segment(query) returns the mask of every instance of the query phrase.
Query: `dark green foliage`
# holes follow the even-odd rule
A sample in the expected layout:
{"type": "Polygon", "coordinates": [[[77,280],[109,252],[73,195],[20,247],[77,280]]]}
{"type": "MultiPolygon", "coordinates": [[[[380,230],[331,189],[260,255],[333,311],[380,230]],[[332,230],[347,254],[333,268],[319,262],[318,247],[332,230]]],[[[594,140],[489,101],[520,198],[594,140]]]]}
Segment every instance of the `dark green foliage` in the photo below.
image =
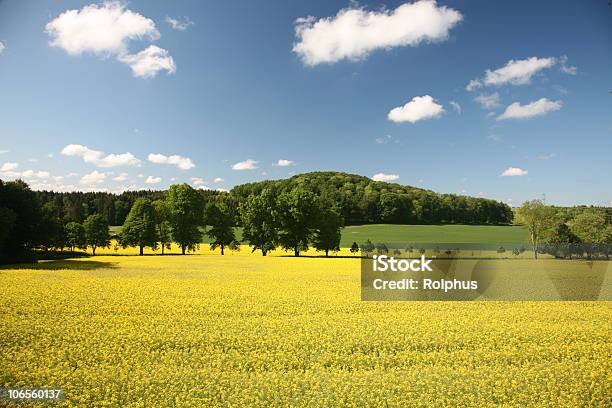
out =
{"type": "Polygon", "coordinates": [[[330,203],[324,200],[319,203],[318,213],[316,220],[316,227],[312,243],[314,248],[319,251],[324,251],[326,256],[328,256],[330,250],[336,252],[340,250],[341,229],[343,226],[343,220],[338,211],[330,207],[330,203]]]}
{"type": "Polygon", "coordinates": [[[199,228],[202,224],[203,218],[203,201],[201,195],[189,185],[184,183],[179,185],[172,185],[167,193],[166,200],[169,213],[169,220],[172,232],[173,240],[180,246],[183,255],[188,251],[194,251],[201,240],[202,233],[199,228]]]}
{"type": "Polygon", "coordinates": [[[83,225],[85,232],[87,244],[92,247],[93,256],[98,247],[106,247],[110,246],[110,240],[109,227],[104,216],[100,214],[93,214],[86,219],[83,225]]]}
{"type": "Polygon", "coordinates": [[[162,255],[164,254],[165,249],[171,249],[172,238],[171,233],[171,225],[169,221],[170,217],[170,212],[167,204],[165,200],[157,200],[152,203],[154,210],[155,214],[156,226],[157,237],[160,243],[162,255]]]}
{"type": "Polygon", "coordinates": [[[139,198],[134,204],[124,223],[119,239],[119,243],[124,247],[131,246],[135,246],[139,247],[139,254],[143,256],[144,247],[150,247],[156,250],[158,239],[156,224],[156,215],[151,200],[144,198],[139,198]]]}
{"type": "Polygon", "coordinates": [[[87,243],[85,231],[83,225],[76,222],[70,222],[65,225],[66,239],[66,243],[72,252],[75,248],[80,249],[86,249],[87,243]]]}
{"type": "Polygon", "coordinates": [[[213,251],[217,248],[221,248],[221,255],[224,255],[225,248],[229,248],[231,250],[239,250],[239,243],[236,239],[234,231],[234,227],[236,223],[231,211],[227,204],[223,202],[217,203],[209,203],[206,208],[205,213],[205,223],[211,227],[205,232],[212,240],[210,247],[213,251]]]}
{"type": "Polygon", "coordinates": [[[279,231],[279,244],[286,250],[293,250],[295,256],[299,256],[301,251],[307,251],[317,225],[317,218],[319,215],[319,208],[316,196],[310,191],[300,189],[296,189],[291,191],[280,194],[277,200],[277,211],[279,231]]]}
{"type": "Polygon", "coordinates": [[[275,197],[272,191],[268,189],[264,189],[259,195],[252,195],[245,199],[239,207],[240,218],[243,228],[243,239],[247,241],[252,248],[252,251],[261,250],[263,257],[270,251],[274,250],[278,243],[278,233],[276,215],[277,214],[275,197]]]}

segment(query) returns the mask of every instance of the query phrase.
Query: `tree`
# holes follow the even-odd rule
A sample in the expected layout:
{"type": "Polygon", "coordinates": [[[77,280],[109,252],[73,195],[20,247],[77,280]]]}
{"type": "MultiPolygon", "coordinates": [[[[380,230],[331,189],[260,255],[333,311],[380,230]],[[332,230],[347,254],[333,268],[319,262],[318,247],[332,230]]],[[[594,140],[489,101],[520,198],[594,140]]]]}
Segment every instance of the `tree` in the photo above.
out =
{"type": "Polygon", "coordinates": [[[66,234],[67,238],[67,244],[70,248],[71,252],[75,250],[73,248],[86,249],[87,243],[85,230],[82,224],[75,222],[69,222],[65,227],[66,234]]]}
{"type": "Polygon", "coordinates": [[[85,232],[87,244],[91,246],[93,255],[95,256],[96,248],[99,247],[106,247],[110,246],[110,236],[108,223],[103,215],[99,214],[93,214],[88,216],[83,225],[85,232]]]}
{"type": "Polygon", "coordinates": [[[257,250],[261,250],[263,256],[276,248],[278,241],[278,233],[276,215],[276,208],[275,197],[272,191],[268,189],[264,189],[260,194],[254,195],[250,195],[239,207],[240,218],[243,226],[243,239],[249,242],[253,252],[257,250]]]}
{"type": "Polygon", "coordinates": [[[555,212],[553,208],[545,205],[541,200],[533,200],[531,201],[526,201],[516,212],[516,219],[518,223],[525,225],[528,230],[530,241],[532,245],[534,253],[534,258],[537,259],[538,250],[539,244],[549,228],[554,224],[555,218],[555,212]]]}
{"type": "Polygon", "coordinates": [[[171,233],[171,226],[169,221],[170,213],[166,201],[162,200],[157,200],[152,203],[154,208],[156,224],[157,237],[160,243],[162,255],[164,255],[164,249],[171,249],[171,244],[172,240],[171,233]]]}
{"type": "Polygon", "coordinates": [[[166,200],[169,212],[169,220],[174,241],[181,247],[181,251],[184,256],[187,250],[193,251],[201,241],[202,235],[200,228],[203,218],[203,202],[197,191],[187,184],[185,183],[178,185],[173,185],[168,189],[166,200]]]}
{"type": "Polygon", "coordinates": [[[575,234],[571,230],[565,222],[559,222],[551,231],[547,240],[550,245],[550,253],[556,257],[564,257],[567,255],[571,260],[572,256],[572,251],[577,243],[581,242],[580,238],[575,234]]]}
{"type": "Polygon", "coordinates": [[[282,193],[277,199],[279,226],[280,224],[279,241],[280,245],[286,250],[293,250],[295,256],[298,257],[301,251],[306,251],[315,231],[319,208],[315,195],[309,191],[301,189],[295,189],[290,192],[282,193]]]}
{"type": "Polygon", "coordinates": [[[343,226],[343,221],[342,217],[338,211],[330,207],[331,203],[322,200],[319,206],[319,213],[316,222],[316,227],[313,241],[313,245],[317,251],[324,251],[327,258],[330,250],[336,252],[340,250],[341,230],[343,226]]]}
{"type": "Polygon", "coordinates": [[[354,241],[350,248],[350,252],[354,254],[355,254],[360,251],[359,245],[355,242],[354,241]]]}
{"type": "Polygon", "coordinates": [[[220,203],[211,203],[206,207],[205,216],[205,221],[210,227],[210,229],[206,231],[206,235],[212,239],[209,247],[213,250],[220,248],[221,250],[221,255],[224,255],[224,251],[226,247],[232,250],[239,250],[239,243],[235,236],[234,229],[235,221],[230,210],[226,204],[222,202],[220,203]]]}
{"type": "Polygon", "coordinates": [[[143,255],[146,246],[156,249],[158,239],[156,227],[156,217],[154,208],[151,201],[147,198],[140,198],[135,201],[126,219],[119,237],[120,244],[124,247],[131,246],[135,246],[139,247],[139,254],[143,255]]]}
{"type": "Polygon", "coordinates": [[[589,259],[591,258],[593,252],[597,252],[597,248],[606,241],[606,220],[604,215],[598,212],[590,211],[585,211],[576,216],[572,222],[570,229],[583,243],[583,247],[586,252],[589,259]]]}

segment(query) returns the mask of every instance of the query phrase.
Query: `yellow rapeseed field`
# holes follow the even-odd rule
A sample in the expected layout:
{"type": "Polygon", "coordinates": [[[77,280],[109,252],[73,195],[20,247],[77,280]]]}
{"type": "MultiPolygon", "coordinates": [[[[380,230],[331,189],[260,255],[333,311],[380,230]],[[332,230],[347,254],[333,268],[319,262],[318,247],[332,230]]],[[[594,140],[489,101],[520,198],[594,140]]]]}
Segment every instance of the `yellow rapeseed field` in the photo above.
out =
{"type": "Polygon", "coordinates": [[[360,302],[359,260],[343,258],[305,258],[246,256],[244,249],[241,256],[107,256],[42,263],[31,269],[0,269],[0,387],[57,387],[65,390],[66,399],[58,405],[132,407],[273,406],[356,406],[612,406],[612,365],[611,302],[360,302]]]}

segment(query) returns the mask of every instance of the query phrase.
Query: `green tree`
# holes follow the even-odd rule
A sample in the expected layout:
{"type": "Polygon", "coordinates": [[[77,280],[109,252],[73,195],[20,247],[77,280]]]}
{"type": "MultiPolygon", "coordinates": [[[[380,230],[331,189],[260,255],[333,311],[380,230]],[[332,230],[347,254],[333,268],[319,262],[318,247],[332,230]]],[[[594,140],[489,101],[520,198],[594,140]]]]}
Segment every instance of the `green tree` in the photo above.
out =
{"type": "Polygon", "coordinates": [[[170,213],[166,201],[160,199],[153,202],[153,207],[155,212],[156,226],[157,236],[161,246],[161,251],[163,256],[165,249],[170,250],[172,241],[171,230],[171,226],[169,221],[170,217],[170,213]]]}
{"type": "Polygon", "coordinates": [[[187,184],[183,183],[178,185],[172,185],[167,192],[166,201],[169,212],[169,220],[172,232],[173,240],[180,246],[183,255],[189,250],[195,250],[201,241],[202,235],[200,228],[203,218],[203,202],[197,191],[187,184]]]}
{"type": "Polygon", "coordinates": [[[350,252],[354,254],[358,253],[360,249],[358,244],[355,242],[354,241],[350,248],[350,252]]]}
{"type": "Polygon", "coordinates": [[[312,192],[301,189],[295,189],[290,192],[282,193],[277,199],[279,226],[280,226],[279,239],[279,244],[286,250],[293,250],[295,257],[299,256],[301,251],[306,251],[315,231],[319,208],[316,197],[312,192]]]}
{"type": "Polygon", "coordinates": [[[82,249],[86,249],[87,243],[85,230],[82,224],[75,222],[69,222],[65,227],[66,234],[67,238],[67,244],[71,251],[74,251],[74,248],[82,249]]]}
{"type": "Polygon", "coordinates": [[[206,207],[205,216],[205,222],[211,227],[206,231],[206,235],[212,239],[209,247],[213,250],[220,248],[222,256],[226,247],[232,250],[239,250],[239,242],[235,236],[234,229],[235,221],[231,211],[225,203],[221,202],[222,203],[211,203],[206,207]]]}
{"type": "Polygon", "coordinates": [[[278,241],[278,230],[276,216],[275,197],[272,191],[268,189],[264,189],[261,193],[248,196],[244,202],[239,207],[240,216],[243,227],[243,239],[249,242],[253,252],[257,250],[261,250],[263,256],[276,248],[278,241]]]}
{"type": "Polygon", "coordinates": [[[343,219],[338,211],[330,207],[331,203],[323,201],[320,204],[319,213],[316,222],[316,226],[313,241],[314,248],[318,251],[324,251],[327,258],[330,250],[336,252],[340,250],[341,230],[343,226],[343,219]]]}
{"type": "Polygon", "coordinates": [[[571,230],[582,242],[594,244],[603,243],[606,229],[606,221],[604,215],[598,212],[590,211],[585,211],[575,217],[571,224],[571,230]]]}
{"type": "Polygon", "coordinates": [[[516,210],[516,221],[520,224],[525,225],[528,230],[530,241],[532,245],[535,259],[537,259],[539,244],[547,232],[555,223],[555,210],[551,207],[547,206],[540,200],[533,200],[531,201],[526,201],[520,208],[516,210]]]}
{"type": "Polygon", "coordinates": [[[110,246],[110,239],[109,226],[104,216],[100,214],[93,214],[88,216],[83,225],[85,231],[87,244],[92,247],[92,252],[94,256],[98,247],[106,247],[110,246]]]}
{"type": "Polygon", "coordinates": [[[147,198],[140,198],[135,201],[126,219],[119,237],[119,242],[124,248],[128,246],[135,246],[139,247],[139,254],[144,255],[144,247],[151,247],[153,250],[157,248],[158,237],[156,227],[156,214],[152,202],[147,198]]]}

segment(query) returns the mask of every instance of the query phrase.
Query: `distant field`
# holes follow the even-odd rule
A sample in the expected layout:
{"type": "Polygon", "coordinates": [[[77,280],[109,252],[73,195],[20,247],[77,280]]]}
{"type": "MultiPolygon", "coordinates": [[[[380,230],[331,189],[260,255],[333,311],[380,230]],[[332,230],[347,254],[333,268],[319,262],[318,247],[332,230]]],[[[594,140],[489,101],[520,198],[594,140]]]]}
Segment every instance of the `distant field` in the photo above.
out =
{"type": "MultiPolygon", "coordinates": [[[[343,229],[341,243],[341,247],[350,247],[353,242],[360,244],[369,239],[373,242],[398,243],[408,242],[423,243],[489,243],[512,244],[528,244],[527,232],[524,227],[516,226],[448,225],[408,225],[374,224],[372,225],[350,226],[343,229]]],[[[111,233],[115,234],[121,232],[121,226],[110,226],[111,233]]],[[[242,228],[236,228],[237,239],[242,240],[242,228]]],[[[202,243],[210,243],[209,237],[203,236],[202,243]]]]}

